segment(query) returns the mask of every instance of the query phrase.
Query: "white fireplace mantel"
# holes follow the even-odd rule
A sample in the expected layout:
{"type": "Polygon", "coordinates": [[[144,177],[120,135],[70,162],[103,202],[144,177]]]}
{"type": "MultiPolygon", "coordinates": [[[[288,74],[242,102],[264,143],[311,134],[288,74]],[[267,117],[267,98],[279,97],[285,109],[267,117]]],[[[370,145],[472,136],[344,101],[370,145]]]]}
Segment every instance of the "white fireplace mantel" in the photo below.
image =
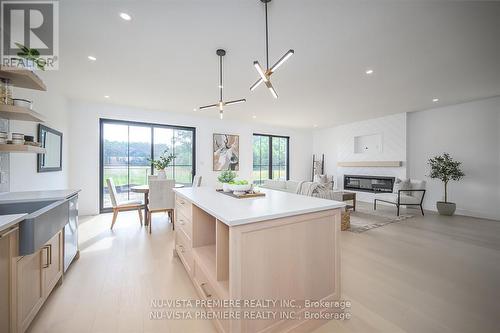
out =
{"type": "Polygon", "coordinates": [[[343,162],[339,162],[336,164],[340,167],[401,167],[403,162],[401,161],[345,161],[343,162]]]}

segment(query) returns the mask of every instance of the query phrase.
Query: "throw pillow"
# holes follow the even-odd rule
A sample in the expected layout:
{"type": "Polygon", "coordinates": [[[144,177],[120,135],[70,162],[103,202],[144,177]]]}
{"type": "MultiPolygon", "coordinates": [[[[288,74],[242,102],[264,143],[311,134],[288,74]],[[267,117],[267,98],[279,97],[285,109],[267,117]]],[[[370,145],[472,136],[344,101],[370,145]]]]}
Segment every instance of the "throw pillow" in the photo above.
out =
{"type": "MultiPolygon", "coordinates": [[[[394,184],[393,189],[393,193],[395,193],[397,194],[399,190],[410,190],[411,188],[411,183],[409,179],[401,179],[397,178],[394,184]]],[[[402,194],[408,195],[411,193],[407,192],[403,192],[402,194]]]]}
{"type": "Polygon", "coordinates": [[[327,175],[323,175],[318,174],[314,175],[314,177],[313,181],[319,183],[323,184],[328,183],[328,179],[327,175]]]}

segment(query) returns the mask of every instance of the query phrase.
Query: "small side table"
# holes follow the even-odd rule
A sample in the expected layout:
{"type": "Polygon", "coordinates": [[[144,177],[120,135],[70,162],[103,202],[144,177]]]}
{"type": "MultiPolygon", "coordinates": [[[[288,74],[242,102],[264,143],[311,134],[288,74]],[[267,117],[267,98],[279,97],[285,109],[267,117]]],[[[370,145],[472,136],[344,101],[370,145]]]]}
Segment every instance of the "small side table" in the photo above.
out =
{"type": "Polygon", "coordinates": [[[347,204],[346,206],[346,210],[348,210],[352,209],[352,211],[356,211],[356,192],[338,191],[338,192],[334,192],[334,199],[338,201],[344,201],[344,202],[348,201],[352,201],[352,204],[347,204]]]}

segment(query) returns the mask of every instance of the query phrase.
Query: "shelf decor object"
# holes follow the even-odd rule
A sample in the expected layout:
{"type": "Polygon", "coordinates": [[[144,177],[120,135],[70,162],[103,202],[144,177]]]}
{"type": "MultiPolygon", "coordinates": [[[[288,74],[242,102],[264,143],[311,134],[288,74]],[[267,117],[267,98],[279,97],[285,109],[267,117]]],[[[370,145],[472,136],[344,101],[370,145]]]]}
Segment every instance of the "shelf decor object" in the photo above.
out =
{"type": "Polygon", "coordinates": [[[226,54],[226,51],[222,49],[217,49],[216,53],[219,58],[219,89],[220,95],[218,103],[207,105],[199,107],[199,110],[202,110],[217,107],[219,108],[220,119],[223,119],[223,111],[225,106],[227,106],[241,103],[246,102],[246,99],[239,99],[226,102],[223,101],[223,58],[226,54]]]}
{"type": "Polygon", "coordinates": [[[250,88],[251,91],[255,90],[263,81],[269,90],[274,98],[278,99],[278,95],[272,84],[270,80],[271,75],[284,63],[295,53],[293,49],[288,50],[272,67],[269,67],[269,40],[268,17],[268,3],[272,0],[259,0],[265,4],[265,24],[266,34],[265,32],[266,40],[266,69],[263,68],[258,61],[254,61],[254,66],[260,76],[260,77],[250,88]]]}
{"type": "Polygon", "coordinates": [[[349,161],[351,162],[348,161],[344,162],[339,162],[336,164],[340,167],[401,167],[402,165],[402,161],[349,161]]]}

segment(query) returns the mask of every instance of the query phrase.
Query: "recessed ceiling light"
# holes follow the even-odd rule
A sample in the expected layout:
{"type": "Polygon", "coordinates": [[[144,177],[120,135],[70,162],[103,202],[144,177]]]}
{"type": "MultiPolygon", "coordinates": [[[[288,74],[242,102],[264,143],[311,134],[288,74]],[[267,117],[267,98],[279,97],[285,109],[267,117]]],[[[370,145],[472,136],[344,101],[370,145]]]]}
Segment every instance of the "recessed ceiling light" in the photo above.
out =
{"type": "Polygon", "coordinates": [[[255,115],[253,115],[252,118],[255,119],[258,117],[255,115]]]}
{"type": "Polygon", "coordinates": [[[129,21],[132,19],[130,15],[126,13],[122,12],[118,15],[124,20],[129,21]]]}
{"type": "Polygon", "coordinates": [[[90,55],[89,54],[88,59],[92,61],[96,61],[98,59],[95,57],[90,55]]]}
{"type": "Polygon", "coordinates": [[[104,95],[104,98],[109,99],[111,97],[108,95],[104,95]]]}
{"type": "Polygon", "coordinates": [[[436,103],[439,102],[439,98],[434,98],[433,97],[432,102],[436,103]]]}
{"type": "Polygon", "coordinates": [[[193,108],[193,111],[197,111],[197,108],[193,108]]]}
{"type": "Polygon", "coordinates": [[[314,124],[313,127],[316,128],[319,126],[316,124],[314,124]]]}
{"type": "Polygon", "coordinates": [[[368,69],[364,72],[368,75],[372,75],[374,72],[374,70],[372,69],[368,69]]]}

